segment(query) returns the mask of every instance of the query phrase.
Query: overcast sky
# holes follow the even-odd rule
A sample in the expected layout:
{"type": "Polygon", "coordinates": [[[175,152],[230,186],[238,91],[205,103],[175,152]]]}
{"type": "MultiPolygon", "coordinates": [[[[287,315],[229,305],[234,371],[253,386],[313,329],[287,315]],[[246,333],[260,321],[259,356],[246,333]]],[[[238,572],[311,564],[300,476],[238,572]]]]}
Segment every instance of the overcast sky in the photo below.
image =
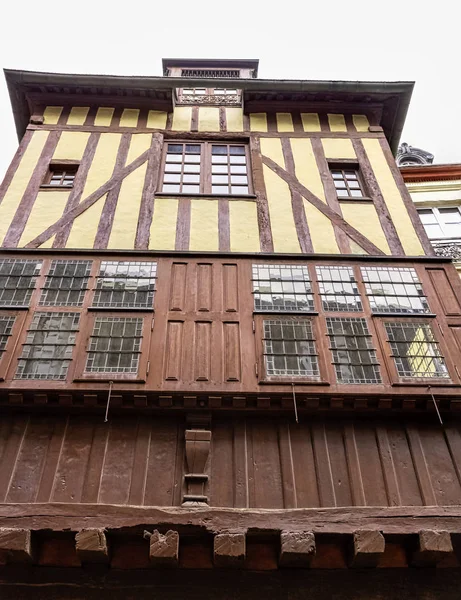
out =
{"type": "MultiPolygon", "coordinates": [[[[459,22],[455,1],[420,2],[388,0],[384,2],[354,0],[253,2],[248,0],[143,1],[113,2],[81,0],[73,4],[45,0],[41,3],[10,0],[2,9],[2,34],[0,38],[0,67],[51,72],[138,75],[161,75],[161,57],[215,58],[260,58],[259,78],[335,80],[416,81],[402,140],[435,154],[435,162],[461,162],[461,120],[459,116],[461,81],[459,74],[459,22]]],[[[0,179],[18,146],[5,79],[0,75],[0,179]]]]}

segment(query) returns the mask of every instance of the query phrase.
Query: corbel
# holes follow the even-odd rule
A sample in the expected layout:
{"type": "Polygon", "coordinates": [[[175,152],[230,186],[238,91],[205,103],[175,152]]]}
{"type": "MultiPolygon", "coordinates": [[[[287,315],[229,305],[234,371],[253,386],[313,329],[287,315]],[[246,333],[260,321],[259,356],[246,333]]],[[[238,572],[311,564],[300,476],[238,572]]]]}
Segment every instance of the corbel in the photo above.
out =
{"type": "Polygon", "coordinates": [[[245,560],[246,554],[246,532],[237,532],[235,533],[227,532],[215,535],[214,540],[214,552],[213,550],[214,563],[216,567],[232,568],[242,566],[245,560]]]}
{"type": "Polygon", "coordinates": [[[305,568],[309,566],[312,559],[316,553],[316,546],[314,533],[307,531],[299,531],[295,532],[287,531],[281,531],[280,538],[280,553],[279,564],[283,567],[292,567],[305,568]]]}
{"type": "Polygon", "coordinates": [[[369,568],[376,567],[380,558],[383,556],[385,548],[385,539],[382,533],[377,530],[358,530],[354,532],[353,537],[352,549],[350,561],[350,566],[354,568],[369,568]]]}
{"type": "Polygon", "coordinates": [[[32,540],[31,530],[10,528],[0,528],[0,551],[6,555],[8,562],[17,563],[30,563],[34,562],[34,554],[32,540]]]}
{"type": "Polygon", "coordinates": [[[185,433],[185,445],[186,463],[187,471],[184,477],[187,491],[183,498],[183,506],[200,505],[208,505],[208,498],[205,493],[206,485],[208,481],[208,476],[205,472],[210,452],[211,444],[210,414],[197,414],[187,416],[187,427],[185,433]]]}
{"type": "Polygon", "coordinates": [[[175,567],[178,565],[179,557],[179,535],[177,531],[169,530],[164,534],[161,534],[157,529],[152,532],[144,531],[144,538],[149,540],[149,559],[152,566],[175,567]]]}
{"type": "Polygon", "coordinates": [[[454,552],[450,533],[446,531],[430,530],[421,530],[419,533],[418,548],[413,557],[413,565],[419,567],[434,567],[440,562],[448,556],[452,555],[454,552]]]}
{"type": "Polygon", "coordinates": [[[85,529],[78,531],[75,537],[76,553],[82,563],[109,563],[109,553],[105,530],[100,528],[101,529],[85,529]]]}

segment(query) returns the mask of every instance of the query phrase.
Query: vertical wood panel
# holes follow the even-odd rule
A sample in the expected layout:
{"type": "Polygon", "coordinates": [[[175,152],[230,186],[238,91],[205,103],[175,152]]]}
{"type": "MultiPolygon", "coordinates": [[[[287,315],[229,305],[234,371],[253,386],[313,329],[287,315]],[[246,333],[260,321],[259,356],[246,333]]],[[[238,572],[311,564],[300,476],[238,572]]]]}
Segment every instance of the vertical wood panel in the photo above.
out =
{"type": "Polygon", "coordinates": [[[197,266],[197,281],[196,310],[206,312],[211,311],[213,294],[212,285],[212,272],[213,264],[199,263],[197,266]]]}
{"type": "Polygon", "coordinates": [[[325,507],[333,507],[337,506],[335,488],[333,481],[333,476],[326,434],[325,425],[318,423],[314,423],[312,429],[314,454],[317,477],[319,490],[320,506],[325,507]]]}
{"type": "Polygon", "coordinates": [[[48,446],[53,435],[55,423],[53,418],[49,417],[39,417],[31,420],[26,432],[14,466],[14,471],[12,475],[5,501],[14,503],[15,502],[27,503],[34,502],[37,493],[45,462],[48,446]]]}
{"type": "Polygon", "coordinates": [[[73,417],[69,421],[63,442],[61,454],[59,462],[56,466],[56,477],[52,494],[52,502],[80,502],[81,500],[87,465],[90,455],[93,438],[94,420],[82,417],[73,417]]]}
{"type": "MultiPolygon", "coordinates": [[[[354,424],[355,444],[358,452],[359,462],[361,473],[361,481],[364,497],[364,504],[370,506],[386,506],[388,502],[382,466],[378,449],[374,426],[371,422],[364,423],[358,422],[354,424]]],[[[350,486],[355,489],[356,483],[353,479],[350,486]]]]}
{"type": "Polygon", "coordinates": [[[49,502],[52,497],[54,487],[56,483],[58,466],[61,458],[63,446],[66,438],[67,431],[68,419],[60,419],[58,418],[56,422],[55,427],[47,452],[46,461],[39,486],[35,501],[38,502],[49,502]]]}
{"type": "Polygon", "coordinates": [[[194,349],[194,379],[197,381],[210,381],[211,357],[211,346],[212,324],[211,322],[195,322],[194,349]]]}
{"type": "Polygon", "coordinates": [[[165,362],[165,379],[179,381],[181,373],[182,353],[182,344],[184,323],[180,321],[168,321],[167,328],[165,362]]]}
{"type": "Polygon", "coordinates": [[[351,494],[354,506],[362,506],[366,505],[365,495],[363,487],[362,473],[360,463],[354,426],[351,422],[344,425],[344,442],[347,459],[348,472],[350,484],[351,494]]]}
{"type": "Polygon", "coordinates": [[[134,453],[133,470],[129,499],[129,505],[142,505],[144,501],[148,463],[149,459],[151,428],[151,419],[141,417],[139,420],[134,453]]]}
{"type": "Polygon", "coordinates": [[[252,423],[251,431],[252,439],[252,452],[254,476],[254,503],[252,506],[256,508],[283,508],[283,500],[281,470],[277,431],[276,424],[272,422],[257,421],[252,423]]]}
{"type": "Polygon", "coordinates": [[[284,508],[297,508],[297,503],[296,484],[295,480],[290,429],[288,422],[280,423],[278,430],[279,440],[280,463],[281,467],[282,482],[283,504],[284,508]]]}
{"type": "Polygon", "coordinates": [[[123,505],[128,503],[133,466],[135,444],[137,428],[137,421],[132,419],[117,419],[110,419],[110,429],[101,481],[101,484],[98,501],[102,503],[123,505]]]}
{"type": "Polygon", "coordinates": [[[407,434],[411,453],[416,474],[424,505],[433,506],[437,504],[429,473],[425,455],[423,449],[418,429],[413,425],[407,425],[407,434]]]}
{"type": "Polygon", "coordinates": [[[154,418],[151,425],[151,432],[149,456],[144,501],[144,505],[149,506],[170,506],[174,504],[174,495],[175,487],[180,486],[180,476],[183,468],[177,469],[176,461],[176,454],[178,442],[178,426],[176,420],[154,418]]]}
{"type": "Polygon", "coordinates": [[[185,263],[173,263],[171,271],[171,281],[169,305],[169,310],[180,311],[184,311],[185,307],[186,279],[188,265],[185,263]]]}
{"type": "Polygon", "coordinates": [[[238,268],[236,264],[223,264],[222,268],[223,280],[223,310],[226,312],[238,312],[239,308],[238,279],[238,268]]]}
{"type": "Polygon", "coordinates": [[[247,437],[247,428],[246,421],[242,419],[235,422],[233,434],[233,451],[234,473],[234,507],[239,508],[246,508],[250,506],[249,493],[249,488],[250,482],[248,464],[247,437]]]}
{"type": "Polygon", "coordinates": [[[455,424],[450,423],[445,426],[446,441],[450,452],[452,462],[457,474],[458,481],[461,486],[461,437],[460,432],[458,428],[455,424]]]}
{"type": "Polygon", "coordinates": [[[423,504],[422,498],[407,438],[404,427],[396,425],[390,425],[387,429],[397,479],[398,487],[402,505],[407,506],[417,506],[423,504]]]}
{"type": "Polygon", "coordinates": [[[388,435],[386,428],[382,426],[378,426],[376,429],[376,434],[379,450],[383,475],[386,488],[387,500],[389,506],[399,506],[401,502],[400,494],[397,481],[397,477],[393,458],[388,435]]]}
{"type": "Polygon", "coordinates": [[[461,306],[447,277],[445,269],[428,268],[427,271],[438,299],[443,309],[444,313],[448,316],[461,314],[461,306]]]}
{"type": "Polygon", "coordinates": [[[349,506],[353,504],[351,485],[348,469],[347,458],[344,443],[342,427],[338,424],[329,422],[326,426],[333,485],[335,489],[335,494],[337,506],[349,506]]]}
{"type": "Polygon", "coordinates": [[[83,485],[81,502],[90,503],[98,503],[101,479],[110,428],[110,424],[101,420],[94,425],[92,444],[88,460],[85,478],[83,485]]]}
{"type": "Polygon", "coordinates": [[[209,499],[210,506],[225,507],[234,507],[234,489],[237,489],[237,475],[234,462],[234,429],[229,421],[219,423],[215,423],[213,427],[211,445],[210,488],[209,499]]]}
{"type": "Polygon", "coordinates": [[[240,339],[240,328],[239,323],[233,322],[223,323],[224,333],[224,377],[225,381],[240,381],[241,379],[240,339]]]}
{"type": "Polygon", "coordinates": [[[297,508],[302,508],[319,507],[320,503],[317,476],[315,465],[315,461],[311,431],[309,425],[297,424],[290,427],[290,435],[292,447],[292,456],[295,479],[297,508]]]}
{"type": "Polygon", "coordinates": [[[22,446],[23,441],[26,434],[29,422],[29,418],[22,415],[11,420],[11,427],[8,432],[8,438],[4,445],[0,463],[0,501],[4,502],[7,495],[11,479],[16,465],[16,461],[22,446]]]}

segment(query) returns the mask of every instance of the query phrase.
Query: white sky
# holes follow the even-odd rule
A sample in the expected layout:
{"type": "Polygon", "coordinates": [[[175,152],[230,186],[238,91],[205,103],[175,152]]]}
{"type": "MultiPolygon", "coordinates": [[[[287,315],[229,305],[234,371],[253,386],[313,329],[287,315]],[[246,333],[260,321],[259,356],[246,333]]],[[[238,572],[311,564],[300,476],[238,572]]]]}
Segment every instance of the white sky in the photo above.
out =
{"type": "MultiPolygon", "coordinates": [[[[397,81],[408,80],[417,82],[401,140],[434,153],[436,162],[461,162],[461,150],[456,145],[461,136],[461,121],[458,116],[461,87],[459,72],[459,14],[454,0],[422,1],[324,0],[319,2],[280,0],[257,2],[250,0],[180,0],[165,2],[131,0],[127,2],[84,0],[72,4],[48,0],[41,2],[11,0],[2,7],[2,34],[0,38],[0,67],[53,72],[137,75],[161,75],[161,57],[216,58],[260,58],[259,78],[397,81]]],[[[0,74],[0,178],[18,146],[4,77],[0,74]]]]}

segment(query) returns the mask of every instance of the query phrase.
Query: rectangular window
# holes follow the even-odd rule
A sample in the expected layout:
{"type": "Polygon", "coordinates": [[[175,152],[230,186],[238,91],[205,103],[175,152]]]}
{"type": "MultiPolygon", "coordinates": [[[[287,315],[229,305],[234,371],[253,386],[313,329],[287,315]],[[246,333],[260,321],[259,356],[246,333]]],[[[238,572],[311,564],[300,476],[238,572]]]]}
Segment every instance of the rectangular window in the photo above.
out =
{"type": "Polygon", "coordinates": [[[346,165],[342,167],[330,166],[330,172],[335,186],[338,199],[358,199],[366,197],[364,190],[364,186],[360,176],[358,168],[346,165]]]}
{"type": "Polygon", "coordinates": [[[40,298],[39,305],[44,306],[82,306],[85,293],[87,289],[88,281],[90,274],[92,262],[83,260],[54,260],[51,264],[40,298]]]}
{"type": "Polygon", "coordinates": [[[255,310],[272,312],[299,311],[308,312],[314,310],[314,305],[309,272],[307,266],[293,265],[281,265],[253,264],[253,289],[255,310]]]}
{"type": "Polygon", "coordinates": [[[205,88],[183,88],[182,90],[182,94],[184,95],[197,96],[203,96],[207,95],[207,89],[205,88]]]}
{"type": "Polygon", "coordinates": [[[399,376],[417,378],[448,378],[449,374],[442,355],[430,324],[426,322],[410,321],[384,322],[384,324],[396,367],[399,376]]]}
{"type": "Polygon", "coordinates": [[[43,312],[36,312],[33,317],[19,361],[15,379],[48,379],[65,380],[71,359],[79,324],[79,313],[43,312]]]}
{"type": "Polygon", "coordinates": [[[65,165],[51,164],[47,174],[43,183],[45,186],[49,186],[57,188],[71,188],[73,187],[78,168],[78,164],[71,164],[65,165]]]}
{"type": "Polygon", "coordinates": [[[179,194],[205,194],[225,196],[234,195],[248,195],[250,191],[248,151],[247,145],[241,144],[217,144],[206,142],[200,143],[167,143],[164,161],[164,170],[161,190],[166,193],[179,194]]]}
{"type": "Polygon", "coordinates": [[[317,266],[316,269],[323,309],[326,311],[349,312],[347,311],[359,312],[363,310],[360,295],[352,267],[317,266]]]}
{"type": "Polygon", "coordinates": [[[0,359],[5,350],[8,340],[11,335],[13,326],[15,321],[15,317],[5,316],[0,316],[0,359]]]}
{"type": "Polygon", "coordinates": [[[314,378],[319,378],[318,355],[316,349],[311,319],[280,318],[263,320],[263,341],[266,376],[284,376],[314,378]]]}
{"type": "Polygon", "coordinates": [[[411,313],[418,314],[431,312],[421,284],[414,268],[382,267],[361,267],[362,275],[372,312],[377,313],[411,313]]]}
{"type": "Polygon", "coordinates": [[[430,239],[461,238],[461,207],[455,207],[418,209],[418,212],[427,234],[430,239]]]}
{"type": "Polygon", "coordinates": [[[156,272],[157,262],[106,261],[102,261],[96,283],[96,288],[93,303],[93,307],[116,308],[141,308],[152,309],[155,289],[156,272]]]}
{"type": "Polygon", "coordinates": [[[90,340],[85,372],[96,373],[121,373],[136,374],[138,370],[141,349],[143,322],[142,318],[99,317],[95,319],[93,331],[90,340]]]}
{"type": "Polygon", "coordinates": [[[42,261],[33,260],[3,259],[0,262],[0,306],[28,306],[42,265],[42,261]]]}
{"type": "Polygon", "coordinates": [[[338,382],[348,384],[376,384],[382,382],[376,352],[373,347],[372,339],[365,318],[335,318],[327,317],[326,321],[328,334],[330,339],[330,347],[333,357],[333,362],[338,382]]]}

